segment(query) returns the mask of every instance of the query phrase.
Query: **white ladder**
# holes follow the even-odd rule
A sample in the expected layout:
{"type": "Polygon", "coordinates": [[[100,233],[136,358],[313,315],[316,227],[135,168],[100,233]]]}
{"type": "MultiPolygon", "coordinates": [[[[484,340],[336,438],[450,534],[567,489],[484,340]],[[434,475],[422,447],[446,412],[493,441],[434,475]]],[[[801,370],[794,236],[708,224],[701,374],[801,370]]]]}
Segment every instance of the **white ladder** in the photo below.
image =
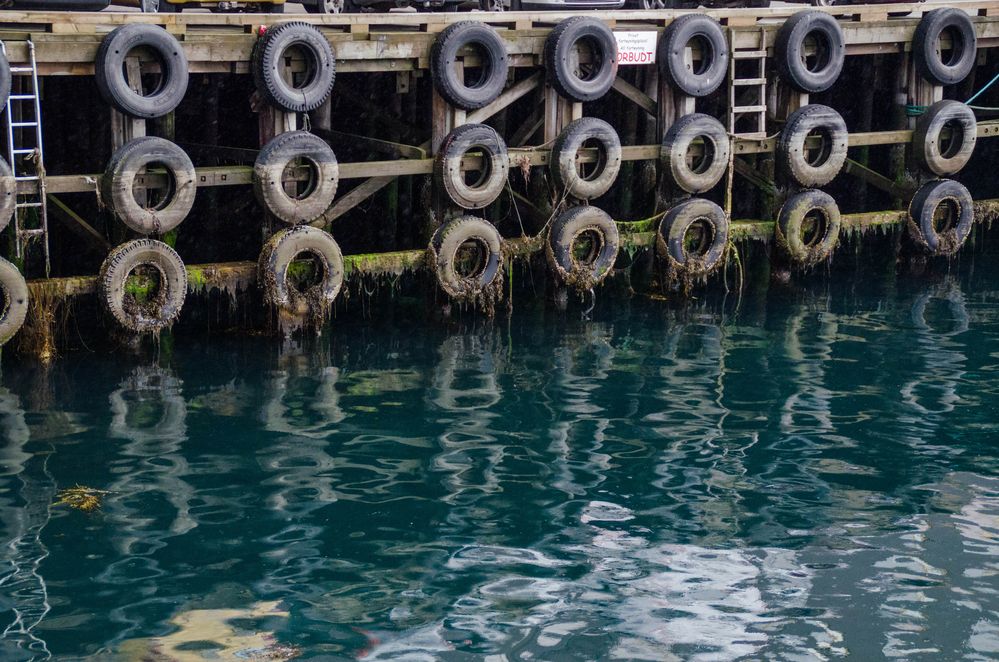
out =
{"type": "Polygon", "coordinates": [[[26,85],[22,83],[20,91],[10,94],[7,109],[8,145],[9,164],[18,188],[15,207],[16,255],[21,259],[29,239],[40,237],[43,245],[46,276],[50,275],[50,266],[43,140],[35,46],[29,38],[27,42],[30,66],[10,66],[11,74],[25,76],[30,73],[30,90],[25,90],[26,85]],[[26,227],[27,210],[37,209],[37,224],[33,227],[26,227]],[[21,189],[21,182],[30,182],[34,185],[27,190],[21,189]],[[34,145],[26,138],[34,128],[34,145]]]}
{"type": "Polygon", "coordinates": [[[730,135],[750,139],[766,139],[766,113],[767,109],[766,84],[766,33],[764,28],[760,29],[758,47],[750,50],[736,50],[735,37],[735,29],[729,28],[730,59],[729,66],[729,95],[728,130],[730,135]],[[757,88],[755,103],[751,101],[749,105],[737,106],[737,88],[757,88]],[[758,65],[755,71],[747,77],[737,77],[737,61],[756,60],[758,65]],[[750,115],[754,121],[753,130],[736,133],[736,123],[741,115],[750,115]]]}

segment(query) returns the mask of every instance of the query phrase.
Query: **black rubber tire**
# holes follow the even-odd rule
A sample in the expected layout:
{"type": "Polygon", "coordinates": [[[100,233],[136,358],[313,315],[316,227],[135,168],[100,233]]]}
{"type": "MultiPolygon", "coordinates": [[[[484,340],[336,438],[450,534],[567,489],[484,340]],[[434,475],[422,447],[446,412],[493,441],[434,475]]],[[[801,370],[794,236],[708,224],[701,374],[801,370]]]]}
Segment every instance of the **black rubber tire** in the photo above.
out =
{"type": "Polygon", "coordinates": [[[0,258],[0,347],[14,337],[23,325],[26,318],[30,296],[25,279],[15,265],[8,261],[0,258]]]}
{"type": "Polygon", "coordinates": [[[703,14],[688,14],[680,17],[670,23],[665,29],[657,55],[659,71],[671,85],[688,95],[698,97],[706,96],[716,91],[725,79],[728,65],[728,44],[720,25],[715,19],[703,14]],[[685,50],[688,44],[695,40],[701,41],[704,48],[704,57],[697,72],[689,68],[685,60],[685,50]]]}
{"type": "Polygon", "coordinates": [[[9,99],[11,89],[12,77],[9,62],[5,54],[0,49],[0,112],[4,109],[9,99]]]}
{"type": "Polygon", "coordinates": [[[315,321],[326,319],[332,305],[342,288],[345,271],[344,259],[337,243],[331,235],[323,230],[306,225],[301,225],[279,231],[265,243],[258,260],[258,280],[264,291],[265,303],[295,316],[308,316],[315,321]],[[288,281],[287,273],[289,265],[304,252],[316,258],[323,272],[321,280],[302,293],[288,281]]]}
{"type": "Polygon", "coordinates": [[[928,182],[918,189],[909,206],[908,230],[910,236],[918,246],[928,253],[940,256],[953,256],[962,247],[971,231],[974,220],[973,200],[969,191],[960,183],[946,178],[928,182]],[[950,204],[953,215],[945,228],[935,227],[935,217],[937,209],[944,204],[950,204]]]}
{"type": "Polygon", "coordinates": [[[331,147],[321,138],[305,131],[296,131],[280,134],[267,143],[260,151],[254,164],[253,177],[254,192],[258,202],[280,220],[293,225],[310,222],[320,217],[332,204],[338,187],[339,169],[337,160],[331,147]],[[304,159],[315,170],[311,188],[302,199],[293,197],[286,191],[283,181],[285,168],[297,159],[304,159]]]}
{"type": "Polygon", "coordinates": [[[255,85],[258,92],[269,104],[287,112],[308,112],[316,109],[330,96],[335,80],[335,55],[331,44],[319,29],[307,23],[294,21],[279,24],[268,29],[257,42],[253,50],[251,65],[255,85]],[[312,73],[302,87],[294,87],[283,79],[281,72],[284,65],[284,54],[295,45],[305,53],[312,73]]]}
{"type": "Polygon", "coordinates": [[[482,124],[466,124],[456,128],[446,136],[437,155],[434,166],[435,179],[455,204],[465,209],[476,209],[484,207],[494,201],[506,188],[509,166],[508,152],[505,142],[493,128],[482,124]],[[461,162],[466,153],[475,149],[483,151],[488,163],[488,171],[483,179],[472,185],[467,184],[461,171],[461,162]]]}
{"type": "Polygon", "coordinates": [[[546,245],[546,252],[549,264],[562,282],[580,291],[586,291],[601,283],[611,272],[616,261],[620,245],[618,226],[607,213],[596,207],[587,205],[572,207],[564,211],[555,218],[549,230],[546,245]],[[590,233],[594,241],[587,259],[577,260],[573,249],[577,240],[585,233],[590,233]]]}
{"type": "Polygon", "coordinates": [[[659,254],[668,260],[672,272],[677,272],[692,277],[707,276],[722,264],[725,256],[728,242],[730,223],[723,209],[713,202],[700,198],[690,198],[671,208],[662,219],[658,228],[656,245],[659,254]],[[701,230],[701,241],[696,255],[688,254],[685,244],[685,239],[689,231],[695,228],[695,223],[701,230]]]}
{"type": "Polygon", "coordinates": [[[98,281],[99,296],[105,309],[122,327],[137,333],[156,332],[174,323],[182,309],[187,294],[187,274],[183,262],[176,252],[167,244],[148,238],[141,238],[124,243],[111,251],[99,270],[98,281]],[[143,305],[136,305],[127,301],[125,287],[128,275],[139,266],[154,267],[159,273],[159,290],[156,299],[143,305]]]}
{"type": "Polygon", "coordinates": [[[502,92],[506,84],[509,62],[505,42],[494,27],[474,21],[462,21],[449,26],[439,34],[431,49],[430,70],[434,85],[442,97],[454,106],[466,110],[479,109],[495,100],[502,92]],[[477,82],[467,85],[455,72],[454,64],[462,51],[471,44],[478,45],[483,58],[482,74],[477,82]]]}
{"type": "Polygon", "coordinates": [[[0,158],[0,233],[6,228],[12,218],[15,211],[17,183],[9,166],[3,158],[0,158]]]}
{"type": "Polygon", "coordinates": [[[841,224],[840,211],[834,199],[826,193],[815,189],[807,189],[790,196],[781,207],[776,226],[777,243],[795,264],[806,267],[811,267],[829,258],[838,244],[841,224]],[[805,226],[806,219],[817,211],[819,215],[819,220],[813,232],[811,225],[805,226]]]}
{"type": "Polygon", "coordinates": [[[577,102],[589,102],[601,98],[611,89],[617,74],[617,43],[612,31],[601,21],[590,17],[576,16],[561,21],[549,34],[545,42],[544,53],[544,63],[551,85],[562,97],[577,102]],[[572,63],[575,44],[582,40],[589,41],[598,63],[596,70],[586,75],[585,79],[578,76],[572,63]]]}
{"type": "Polygon", "coordinates": [[[914,155],[919,165],[937,176],[947,176],[955,174],[968,164],[977,141],[977,120],[973,110],[965,104],[954,100],[942,100],[931,105],[924,114],[917,118],[913,141],[914,155]],[[940,141],[942,130],[950,124],[951,138],[941,150],[940,141]]]}
{"type": "Polygon", "coordinates": [[[431,240],[429,248],[431,260],[439,285],[448,296],[457,299],[467,299],[482,296],[490,288],[499,284],[497,280],[502,272],[502,239],[495,227],[486,220],[472,216],[462,216],[449,221],[437,229],[431,240]],[[458,249],[467,241],[475,241],[486,251],[485,260],[481,269],[467,277],[460,274],[455,265],[458,249]]]}
{"type": "Polygon", "coordinates": [[[101,182],[102,202],[128,227],[141,234],[163,234],[178,226],[187,216],[193,206],[197,189],[195,169],[189,157],[178,145],[161,138],[148,136],[132,140],[125,144],[112,156],[101,182]],[[151,164],[160,164],[166,168],[172,180],[173,189],[165,200],[156,208],[144,208],[135,200],[133,189],[139,170],[151,164]]]}
{"type": "Polygon", "coordinates": [[[974,27],[968,15],[962,10],[955,8],[942,8],[929,11],[920,19],[913,36],[912,47],[913,55],[917,70],[924,79],[935,85],[949,85],[961,82],[968,76],[975,64],[976,58],[977,39],[974,27]],[[954,50],[946,63],[938,48],[938,42],[943,31],[949,31],[954,39],[954,50]]]}
{"type": "Polygon", "coordinates": [[[182,101],[187,91],[189,77],[187,59],[182,46],[175,37],[159,26],[135,23],[119,27],[110,32],[101,42],[95,61],[95,81],[102,98],[119,111],[132,117],[148,119],[160,117],[172,112],[182,101]],[[155,52],[163,68],[160,87],[147,96],[136,93],[129,85],[124,73],[124,62],[129,52],[141,47],[155,52]]]}
{"type": "Polygon", "coordinates": [[[553,143],[550,161],[550,169],[553,183],[557,189],[566,191],[571,197],[582,200],[590,200],[605,194],[616,181],[622,161],[622,151],[619,136],[611,125],[599,118],[585,117],[574,121],[564,128],[553,143]],[[596,165],[596,169],[588,178],[581,175],[577,166],[578,153],[588,141],[596,141],[602,158],[596,165]]]}
{"type": "Polygon", "coordinates": [[[783,171],[800,185],[806,187],[819,187],[829,183],[839,174],[846,160],[848,149],[848,133],[846,125],[841,115],[831,108],[818,104],[811,104],[797,110],[790,115],[779,137],[777,146],[778,160],[783,171]],[[819,131],[823,146],[815,162],[810,162],[805,150],[806,139],[812,131],[819,131]]]}
{"type": "Polygon", "coordinates": [[[725,127],[716,119],[708,115],[697,113],[692,113],[682,117],[671,125],[664,136],[661,151],[661,158],[667,174],[671,181],[683,190],[693,194],[703,193],[714,187],[727,172],[731,144],[725,127]],[[705,147],[704,159],[694,167],[688,160],[687,156],[691,143],[700,138],[705,147]]]}
{"type": "Polygon", "coordinates": [[[183,5],[179,4],[174,4],[166,0],[159,0],[158,13],[172,14],[181,13],[183,9],[183,5]]]}
{"type": "Polygon", "coordinates": [[[838,22],[829,14],[815,10],[806,10],[795,14],[779,28],[775,41],[775,55],[778,72],[782,80],[801,92],[816,93],[828,90],[837,80],[842,70],[845,57],[845,44],[842,30],[838,22]],[[804,42],[811,35],[820,46],[820,57],[814,66],[810,66],[803,60],[804,42]]]}

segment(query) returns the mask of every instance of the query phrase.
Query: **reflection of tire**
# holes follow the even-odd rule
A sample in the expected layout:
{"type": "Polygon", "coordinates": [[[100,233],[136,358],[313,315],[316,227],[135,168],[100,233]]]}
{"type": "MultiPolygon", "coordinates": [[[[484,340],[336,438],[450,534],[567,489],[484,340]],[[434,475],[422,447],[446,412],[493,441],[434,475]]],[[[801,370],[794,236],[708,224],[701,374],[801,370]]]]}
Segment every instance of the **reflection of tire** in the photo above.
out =
{"type": "Polygon", "coordinates": [[[668,260],[672,269],[690,276],[699,276],[709,274],[722,264],[727,246],[729,233],[729,221],[724,211],[717,204],[701,198],[691,198],[671,208],[666,214],[660,224],[657,235],[657,251],[668,260]]]}
{"type": "Polygon", "coordinates": [[[286,223],[295,224],[311,222],[323,214],[332,204],[338,186],[339,166],[333,151],[327,143],[318,137],[305,131],[295,131],[280,134],[267,143],[260,151],[254,165],[253,175],[254,191],[259,202],[276,217],[286,223]],[[285,171],[297,161],[305,161],[309,178],[301,195],[290,195],[284,186],[285,171]]]}
{"type": "Polygon", "coordinates": [[[0,233],[6,228],[14,214],[15,210],[17,183],[9,166],[3,158],[0,158],[0,233]]]}
{"type": "Polygon", "coordinates": [[[661,158],[672,181],[683,190],[693,194],[705,192],[717,184],[724,175],[728,167],[730,144],[728,133],[719,121],[705,114],[693,113],[684,116],[670,126],[663,139],[661,158]],[[700,138],[702,144],[702,154],[700,160],[689,161],[688,153],[693,143],[700,138]]]}
{"type": "MultiPolygon", "coordinates": [[[[183,441],[186,437],[186,403],[181,392],[182,383],[170,370],[155,366],[142,366],[133,370],[109,396],[111,419],[108,431],[109,437],[125,439],[140,443],[171,441],[183,441]],[[143,405],[157,404],[158,416],[153,420],[143,420],[143,405]]],[[[145,448],[149,452],[162,452],[162,449],[145,448]]]]}
{"type": "Polygon", "coordinates": [[[846,160],[848,148],[848,133],[844,120],[836,111],[824,105],[812,104],[799,109],[790,115],[779,138],[777,148],[781,165],[798,184],[808,187],[818,187],[829,183],[839,174],[846,160]],[[817,134],[820,146],[817,154],[805,147],[810,134],[817,134]]]}
{"type": "Polygon", "coordinates": [[[309,316],[314,323],[325,319],[342,286],[344,275],[344,261],[339,246],[330,234],[322,230],[305,225],[300,225],[277,232],[264,246],[258,259],[258,279],[264,290],[265,301],[274,307],[294,315],[309,316]],[[289,266],[304,253],[314,258],[321,273],[318,281],[302,292],[289,279],[289,266]]]}
{"type": "Polygon", "coordinates": [[[303,22],[287,22],[269,28],[254,46],[251,65],[256,89],[271,105],[288,112],[304,112],[315,110],[329,97],[335,81],[335,55],[329,42],[318,28],[303,22]],[[306,76],[299,86],[289,82],[283,76],[285,58],[291,49],[296,49],[306,61],[306,76]]]}
{"type": "Polygon", "coordinates": [[[494,28],[486,24],[470,21],[463,21],[449,26],[439,34],[431,50],[430,67],[433,82],[440,95],[454,106],[467,110],[482,108],[497,98],[507,83],[508,59],[505,42],[494,28]],[[476,45],[483,62],[479,65],[481,72],[478,80],[469,86],[455,71],[454,65],[463,49],[471,45],[476,45]]]}
{"type": "Polygon", "coordinates": [[[911,238],[924,250],[932,255],[945,256],[952,256],[959,250],[970,234],[974,218],[973,200],[968,190],[958,182],[946,179],[931,181],[923,185],[915,194],[909,206],[908,230],[911,238]]]}
{"type": "Polygon", "coordinates": [[[0,345],[6,344],[21,328],[26,318],[29,300],[29,291],[24,278],[16,266],[4,259],[0,259],[0,297],[2,297],[0,312],[0,345]]]}
{"type": "Polygon", "coordinates": [[[196,194],[196,173],[191,160],[179,146],[164,139],[155,137],[141,137],[126,143],[111,157],[101,184],[103,202],[130,228],[142,234],[163,234],[180,224],[187,216],[193,205],[196,194]],[[164,167],[167,173],[167,185],[161,201],[148,207],[136,200],[134,186],[150,175],[139,172],[151,166],[164,167]]]}
{"type": "Polygon", "coordinates": [[[816,93],[829,89],[836,81],[842,70],[845,56],[845,44],[842,30],[835,18],[828,14],[815,10],[806,10],[795,14],[779,28],[775,41],[775,56],[779,75],[787,83],[801,92],[816,93]],[[815,53],[806,57],[806,38],[815,42],[815,53]]]}
{"type": "Polygon", "coordinates": [[[600,196],[607,192],[616,180],[621,164],[621,143],[616,131],[605,121],[590,117],[584,117],[570,123],[557,137],[552,147],[550,166],[553,182],[556,188],[565,190],[572,197],[583,200],[589,200],[600,196]],[[598,153],[598,159],[592,171],[581,173],[577,162],[580,152],[584,148],[595,147],[598,153]]]}
{"type": "Polygon", "coordinates": [[[913,35],[912,48],[916,67],[922,77],[931,83],[937,85],[947,85],[959,83],[966,78],[974,66],[976,55],[977,40],[974,27],[968,15],[960,9],[947,7],[928,11],[921,19],[913,35]],[[939,44],[943,32],[948,33],[952,41],[951,51],[946,60],[939,44]]]}
{"type": "Polygon", "coordinates": [[[665,76],[671,85],[689,95],[699,97],[708,95],[717,90],[725,78],[728,64],[728,45],[721,27],[715,19],[702,14],[688,14],[675,19],[666,27],[659,50],[658,65],[661,74],[665,76]],[[697,42],[702,52],[700,66],[695,70],[686,60],[685,50],[691,42],[697,42]]]}
{"type": "Polygon", "coordinates": [[[589,205],[570,208],[555,218],[549,231],[546,243],[546,252],[550,266],[565,283],[581,291],[589,290],[600,283],[610,274],[616,260],[619,248],[619,232],[616,224],[610,216],[598,208],[589,205]]]}
{"type": "Polygon", "coordinates": [[[486,220],[472,216],[463,216],[447,222],[438,229],[432,238],[429,249],[431,260],[438,282],[443,290],[452,298],[463,299],[480,295],[498,283],[502,265],[502,240],[496,228],[486,220]],[[459,251],[470,244],[476,249],[473,267],[462,274],[459,251]]]}
{"type": "Polygon", "coordinates": [[[544,53],[544,62],[552,87],[564,98],[578,102],[593,101],[602,97],[610,90],[616,77],[617,67],[617,43],[612,31],[601,21],[588,17],[576,16],[561,21],[549,34],[545,42],[544,53]],[[586,67],[580,65],[574,56],[578,44],[584,44],[590,48],[590,60],[586,67]]]}
{"type": "Polygon", "coordinates": [[[493,128],[482,124],[466,124],[456,128],[446,136],[439,150],[434,166],[436,180],[455,204],[466,209],[478,209],[491,203],[501,194],[506,185],[509,167],[509,162],[506,144],[493,128]],[[468,152],[481,152],[482,166],[475,182],[465,178],[474,171],[462,172],[462,163],[468,152]]]}
{"type": "Polygon", "coordinates": [[[172,324],[180,314],[186,296],[187,286],[187,274],[182,260],[170,246],[158,241],[146,238],[127,242],[113,249],[99,269],[98,286],[100,298],[106,310],[122,327],[138,333],[156,332],[172,324]],[[128,282],[129,275],[140,266],[154,269],[158,276],[158,284],[152,297],[143,301],[147,293],[142,292],[142,284],[134,285],[128,282]]]}
{"type": "Polygon", "coordinates": [[[830,257],[838,243],[841,220],[839,209],[834,199],[826,193],[816,190],[804,190],[789,197],[781,207],[776,228],[778,244],[795,263],[804,266],[813,266],[830,257]]]}
{"type": "Polygon", "coordinates": [[[938,176],[953,175],[962,169],[969,161],[977,140],[977,121],[974,112],[966,104],[951,100],[942,100],[931,105],[924,114],[918,117],[913,138],[913,147],[916,159],[919,165],[938,176]],[[950,136],[945,144],[940,144],[944,129],[950,130],[950,136]]]}
{"type": "Polygon", "coordinates": [[[184,98],[188,85],[188,63],[182,46],[175,37],[159,26],[135,23],[119,27],[110,32],[101,42],[95,61],[95,82],[104,100],[118,110],[133,117],[149,119],[163,116],[174,110],[184,98]],[[153,92],[147,96],[135,91],[125,76],[125,61],[130,52],[139,48],[147,49],[155,53],[161,67],[161,82],[153,92]]]}

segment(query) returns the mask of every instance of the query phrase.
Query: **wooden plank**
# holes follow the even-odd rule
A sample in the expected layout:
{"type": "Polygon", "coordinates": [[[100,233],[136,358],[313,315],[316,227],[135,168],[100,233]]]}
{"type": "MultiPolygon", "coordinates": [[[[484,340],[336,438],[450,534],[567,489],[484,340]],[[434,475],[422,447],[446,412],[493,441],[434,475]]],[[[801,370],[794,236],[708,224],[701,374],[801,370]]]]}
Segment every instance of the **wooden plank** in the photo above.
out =
{"type": "Polygon", "coordinates": [[[655,101],[641,90],[620,77],[616,77],[613,85],[613,89],[642,108],[645,112],[654,117],[657,115],[658,105],[655,101]]]}
{"type": "Polygon", "coordinates": [[[540,86],[544,78],[544,72],[538,72],[506,90],[494,101],[480,109],[468,113],[466,119],[467,123],[480,123],[494,115],[540,86]]]}
{"type": "Polygon", "coordinates": [[[94,245],[102,253],[108,253],[112,247],[109,241],[81,217],[57,197],[48,193],[47,198],[50,205],[49,209],[57,210],[62,213],[54,215],[58,218],[62,218],[70,220],[65,225],[76,234],[82,237],[94,245]]]}

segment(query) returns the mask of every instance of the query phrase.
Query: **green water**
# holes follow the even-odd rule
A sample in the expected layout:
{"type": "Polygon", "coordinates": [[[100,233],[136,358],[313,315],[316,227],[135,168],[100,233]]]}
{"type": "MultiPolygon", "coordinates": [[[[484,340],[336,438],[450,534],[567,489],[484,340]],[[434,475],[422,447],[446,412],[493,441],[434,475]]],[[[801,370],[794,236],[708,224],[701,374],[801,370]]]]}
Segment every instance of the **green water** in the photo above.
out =
{"type": "Polygon", "coordinates": [[[592,313],[521,308],[493,323],[345,323],[304,349],[269,339],[181,339],[158,358],[80,353],[62,358],[49,370],[7,361],[0,389],[0,519],[5,545],[0,552],[1,659],[287,659],[493,659],[584,660],[873,659],[986,660],[999,658],[999,287],[982,266],[959,275],[863,281],[747,296],[736,311],[732,298],[673,311],[657,300],[600,301],[592,313]],[[110,491],[99,510],[88,513],[53,504],[57,491],[77,484],[110,491]]]}

